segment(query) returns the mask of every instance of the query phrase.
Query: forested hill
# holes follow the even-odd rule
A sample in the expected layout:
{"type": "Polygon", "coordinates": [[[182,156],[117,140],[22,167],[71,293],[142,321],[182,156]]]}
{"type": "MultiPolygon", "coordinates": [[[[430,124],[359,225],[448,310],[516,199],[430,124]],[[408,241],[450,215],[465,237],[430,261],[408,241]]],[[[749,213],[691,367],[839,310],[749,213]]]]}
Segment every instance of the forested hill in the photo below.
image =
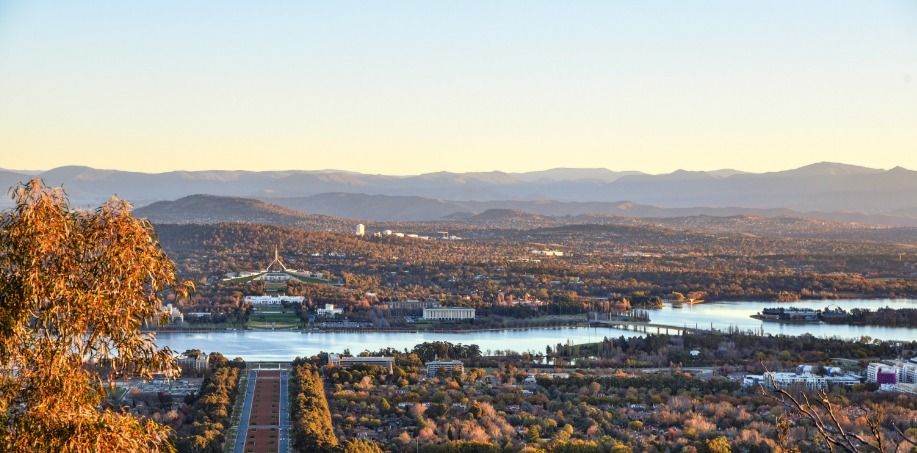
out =
{"type": "Polygon", "coordinates": [[[791,217],[733,216],[729,217],[701,216],[648,219],[636,219],[616,217],[581,216],[565,218],[556,218],[557,223],[539,226],[538,230],[558,231],[603,232],[629,226],[635,230],[645,232],[654,228],[661,228],[704,235],[726,235],[751,238],[757,237],[856,241],[866,241],[875,243],[900,244],[910,247],[917,245],[917,228],[909,227],[883,227],[791,217]]]}
{"type": "Polygon", "coordinates": [[[459,222],[465,224],[488,228],[500,228],[527,229],[551,224],[566,223],[563,219],[544,216],[516,209],[490,209],[484,212],[461,219],[459,222]]]}
{"type": "Polygon", "coordinates": [[[319,194],[306,197],[285,198],[277,197],[266,199],[281,206],[302,211],[348,218],[357,218],[373,221],[416,221],[461,220],[492,210],[506,211],[511,210],[552,218],[589,216],[593,217],[672,218],[703,216],[727,217],[742,216],[777,218],[785,217],[817,219],[821,221],[883,225],[888,226],[917,226],[917,210],[903,210],[886,213],[869,213],[847,209],[841,211],[799,210],[786,208],[716,207],[705,206],[702,202],[692,207],[664,207],[666,204],[651,205],[628,201],[607,202],[599,201],[518,200],[466,201],[447,200],[425,196],[400,196],[337,192],[319,194]]]}
{"type": "MultiPolygon", "coordinates": [[[[163,247],[177,264],[180,276],[202,282],[225,273],[264,268],[277,246],[288,266],[318,271],[345,282],[345,300],[354,294],[376,293],[379,298],[423,298],[449,295],[471,304],[490,302],[499,292],[521,298],[527,295],[545,300],[560,301],[638,292],[652,296],[666,297],[674,292],[704,291],[712,299],[775,300],[779,292],[791,292],[806,298],[917,297],[917,266],[911,245],[894,242],[760,236],[730,233],[708,233],[645,225],[587,225],[525,230],[459,230],[465,240],[446,240],[391,236],[368,237],[312,231],[291,227],[242,223],[202,225],[155,225],[163,247]],[[532,252],[542,250],[564,251],[564,256],[543,257],[532,252]]],[[[345,302],[329,299],[325,303],[345,302]]]]}
{"type": "Polygon", "coordinates": [[[253,199],[208,195],[192,195],[173,201],[160,201],[134,211],[135,216],[146,218],[154,223],[165,224],[208,224],[232,222],[239,222],[291,226],[312,230],[339,232],[351,231],[356,222],[349,220],[323,215],[309,214],[253,199]]]}
{"type": "Polygon", "coordinates": [[[738,215],[728,217],[704,215],[658,218],[638,218],[602,215],[548,216],[517,209],[490,209],[479,214],[466,213],[432,222],[367,221],[359,218],[351,219],[308,213],[253,199],[207,195],[192,195],[175,201],[159,202],[134,210],[136,216],[147,218],[155,224],[198,224],[243,223],[292,227],[305,230],[350,234],[357,223],[365,223],[367,234],[388,230],[436,237],[438,231],[448,231],[470,239],[493,238],[498,230],[514,230],[520,232],[547,228],[602,229],[615,225],[630,226],[643,230],[661,227],[701,234],[744,235],[777,238],[798,238],[865,241],[917,245],[917,228],[909,227],[890,228],[806,218],[738,215]]]}

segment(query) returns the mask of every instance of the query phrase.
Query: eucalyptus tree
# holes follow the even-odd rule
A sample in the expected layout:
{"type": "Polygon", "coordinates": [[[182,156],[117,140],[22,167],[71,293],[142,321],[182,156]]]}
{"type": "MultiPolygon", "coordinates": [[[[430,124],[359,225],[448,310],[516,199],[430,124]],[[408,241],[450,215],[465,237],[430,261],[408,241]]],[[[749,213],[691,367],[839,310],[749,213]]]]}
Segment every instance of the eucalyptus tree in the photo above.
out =
{"type": "Polygon", "coordinates": [[[14,207],[0,217],[0,425],[0,451],[58,452],[85,451],[172,451],[167,428],[118,410],[105,409],[103,403],[116,375],[127,373],[150,377],[153,373],[176,370],[171,351],[158,349],[151,334],[141,332],[143,323],[164,320],[161,303],[164,291],[174,290],[182,296],[190,286],[177,282],[173,264],[159,246],[150,223],[132,216],[129,203],[113,199],[92,211],[72,209],[62,188],[49,188],[38,178],[12,189],[14,207]],[[109,363],[112,374],[101,376],[90,363],[109,363]]]}

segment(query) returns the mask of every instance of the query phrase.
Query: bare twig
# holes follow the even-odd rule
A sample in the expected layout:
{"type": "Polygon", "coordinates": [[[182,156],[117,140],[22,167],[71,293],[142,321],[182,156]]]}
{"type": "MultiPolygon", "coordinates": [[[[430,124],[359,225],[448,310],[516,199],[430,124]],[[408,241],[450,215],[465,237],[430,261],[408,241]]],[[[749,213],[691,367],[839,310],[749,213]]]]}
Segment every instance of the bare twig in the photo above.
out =
{"type": "Polygon", "coordinates": [[[917,447],[917,440],[911,438],[905,433],[896,425],[894,427],[895,432],[906,442],[916,447],[917,447]]]}
{"type": "MultiPolygon", "coordinates": [[[[806,393],[801,393],[801,400],[785,389],[777,385],[773,375],[769,375],[769,389],[762,385],[759,390],[763,395],[780,403],[812,421],[815,428],[824,440],[829,452],[835,452],[836,448],[848,453],[860,453],[864,451],[884,451],[885,440],[882,435],[878,418],[873,415],[866,418],[871,432],[872,440],[865,438],[860,434],[846,431],[838,418],[838,407],[832,403],[827,392],[823,390],[819,390],[813,404],[806,393]]],[[[896,427],[899,434],[906,438],[902,432],[896,427]]],[[[908,439],[912,443],[917,444],[908,439]]]]}

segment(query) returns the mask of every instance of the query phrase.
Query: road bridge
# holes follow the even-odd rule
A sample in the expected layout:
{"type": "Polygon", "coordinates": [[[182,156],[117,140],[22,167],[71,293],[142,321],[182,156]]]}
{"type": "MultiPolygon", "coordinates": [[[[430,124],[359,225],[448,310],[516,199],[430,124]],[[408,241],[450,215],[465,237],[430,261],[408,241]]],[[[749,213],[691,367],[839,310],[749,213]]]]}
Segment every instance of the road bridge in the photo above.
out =
{"type": "Polygon", "coordinates": [[[633,321],[613,320],[590,319],[591,325],[599,325],[627,330],[631,330],[636,332],[651,333],[671,335],[680,335],[684,333],[697,333],[708,332],[711,330],[697,327],[679,326],[646,322],[633,321]]]}

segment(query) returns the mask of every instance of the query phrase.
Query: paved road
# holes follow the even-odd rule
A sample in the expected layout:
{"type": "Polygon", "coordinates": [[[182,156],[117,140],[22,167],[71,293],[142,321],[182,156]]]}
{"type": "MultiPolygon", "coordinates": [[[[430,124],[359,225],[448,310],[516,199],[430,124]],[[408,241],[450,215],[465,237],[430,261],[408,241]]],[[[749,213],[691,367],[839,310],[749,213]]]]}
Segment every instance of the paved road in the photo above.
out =
{"type": "Polygon", "coordinates": [[[629,327],[633,327],[635,332],[652,332],[652,329],[655,329],[657,334],[664,333],[668,335],[670,330],[674,335],[679,335],[683,332],[696,333],[704,333],[711,330],[697,327],[693,328],[686,326],[679,326],[673,325],[632,321],[600,320],[590,319],[589,322],[595,324],[602,324],[630,331],[629,327]]]}
{"type": "Polygon", "coordinates": [[[290,429],[289,420],[289,403],[288,380],[288,370],[281,370],[281,376],[279,414],[279,423],[280,429],[278,447],[280,453],[290,453],[290,446],[289,436],[290,429]]]}
{"type": "Polygon", "coordinates": [[[245,449],[245,444],[247,436],[253,400],[256,381],[256,371],[250,371],[249,378],[242,410],[240,423],[234,449],[234,453],[243,453],[245,449]]]}

